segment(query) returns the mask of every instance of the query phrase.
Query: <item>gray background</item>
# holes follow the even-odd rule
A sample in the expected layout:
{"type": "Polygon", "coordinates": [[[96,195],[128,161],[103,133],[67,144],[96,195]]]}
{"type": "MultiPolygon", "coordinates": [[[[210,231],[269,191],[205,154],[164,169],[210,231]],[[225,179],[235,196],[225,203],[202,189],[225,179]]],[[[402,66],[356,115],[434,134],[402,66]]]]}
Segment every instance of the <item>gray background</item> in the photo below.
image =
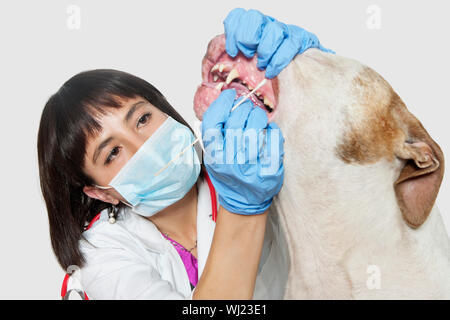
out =
{"type": "MultiPolygon", "coordinates": [[[[0,119],[1,155],[0,159],[1,193],[2,204],[0,241],[1,245],[0,298],[57,299],[64,274],[51,251],[46,213],[39,186],[37,162],[36,137],[41,112],[46,101],[68,78],[81,71],[99,68],[113,68],[129,72],[145,79],[160,89],[190,123],[194,122],[192,103],[194,92],[200,81],[200,63],[210,39],[223,31],[222,21],[233,7],[255,8],[284,22],[299,25],[315,33],[324,45],[335,50],[338,54],[354,58],[374,68],[390,83],[448,156],[450,152],[448,85],[450,47],[448,42],[450,26],[448,1],[368,1],[362,0],[330,1],[241,1],[6,1],[0,1],[0,79],[2,115],[0,119]],[[80,9],[79,29],[73,21],[74,14],[67,11],[71,4],[80,9]],[[380,12],[378,24],[371,9],[372,4],[380,12]]],[[[450,230],[449,174],[444,179],[437,202],[447,225],[450,230]]]]}

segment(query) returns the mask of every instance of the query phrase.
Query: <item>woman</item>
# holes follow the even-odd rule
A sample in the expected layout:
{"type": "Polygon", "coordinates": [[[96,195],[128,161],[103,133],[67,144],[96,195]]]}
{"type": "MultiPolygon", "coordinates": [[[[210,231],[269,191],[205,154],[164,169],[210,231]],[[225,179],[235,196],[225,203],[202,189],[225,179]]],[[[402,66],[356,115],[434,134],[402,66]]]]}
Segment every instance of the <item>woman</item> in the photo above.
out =
{"type": "MultiPolygon", "coordinates": [[[[158,90],[144,80],[123,72],[112,70],[95,70],[80,73],[71,78],[48,100],[42,115],[38,136],[38,153],[41,185],[48,212],[52,245],[60,265],[67,271],[73,266],[81,267],[81,282],[88,297],[98,299],[223,299],[282,298],[283,282],[280,271],[287,263],[272,253],[274,245],[264,237],[268,218],[267,212],[273,198],[280,190],[283,178],[282,136],[275,154],[269,144],[259,150],[278,162],[277,170],[269,175],[259,175],[259,161],[244,164],[208,162],[203,167],[194,145],[196,140],[190,127],[158,90]],[[215,225],[209,216],[217,211],[215,225]],[[220,205],[216,204],[216,190],[220,205]]],[[[310,47],[322,48],[315,36],[298,27],[285,25],[254,10],[234,9],[224,21],[228,54],[236,55],[238,49],[248,56],[258,53],[259,65],[274,77],[294,56],[310,47]]],[[[239,106],[239,112],[229,112],[236,103],[234,90],[225,90],[204,114],[202,129],[205,146],[217,143],[206,139],[208,130],[218,129],[220,136],[229,122],[240,123],[242,131],[251,118],[258,120],[268,132],[277,129],[276,124],[267,124],[266,114],[247,101],[239,106]]],[[[274,234],[277,223],[272,221],[269,233],[274,234]]],[[[223,153],[236,153],[221,146],[223,153]]]]}

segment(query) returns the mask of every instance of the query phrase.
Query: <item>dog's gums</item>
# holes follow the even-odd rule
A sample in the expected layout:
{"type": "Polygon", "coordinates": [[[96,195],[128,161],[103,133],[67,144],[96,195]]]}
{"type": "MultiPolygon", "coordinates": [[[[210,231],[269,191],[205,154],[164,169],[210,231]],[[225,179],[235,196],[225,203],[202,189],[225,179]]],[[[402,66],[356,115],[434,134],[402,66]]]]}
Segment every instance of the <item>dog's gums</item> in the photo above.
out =
{"type": "MultiPolygon", "coordinates": [[[[232,88],[236,90],[238,97],[246,95],[258,85],[265,77],[265,71],[257,68],[257,57],[247,58],[240,53],[234,58],[230,57],[225,50],[225,38],[223,34],[213,38],[209,44],[207,52],[202,62],[202,83],[197,90],[194,99],[194,110],[198,119],[202,119],[202,115],[213,101],[220,95],[221,91],[232,88]]],[[[268,79],[265,84],[249,97],[253,104],[265,110],[268,116],[269,120],[272,119],[277,105],[277,101],[273,84],[274,80],[268,79]]]]}

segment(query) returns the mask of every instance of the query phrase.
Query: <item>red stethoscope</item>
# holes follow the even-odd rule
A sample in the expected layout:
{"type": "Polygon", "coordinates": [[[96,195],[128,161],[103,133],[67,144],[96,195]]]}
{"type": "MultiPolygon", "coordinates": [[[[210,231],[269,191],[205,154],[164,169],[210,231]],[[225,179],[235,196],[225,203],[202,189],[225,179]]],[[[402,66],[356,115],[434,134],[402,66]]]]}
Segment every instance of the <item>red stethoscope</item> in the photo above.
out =
{"type": "MultiPolygon", "coordinates": [[[[215,189],[206,170],[203,168],[203,172],[210,191],[212,211],[212,218],[214,222],[216,222],[217,216],[217,202],[215,189]]],[[[71,292],[74,291],[78,293],[84,300],[89,300],[87,294],[78,289],[73,289],[67,290],[68,284],[69,279],[71,274],[67,273],[64,278],[61,290],[61,296],[63,300],[68,300],[71,292]]],[[[102,213],[98,213],[91,221],[87,227],[86,227],[85,231],[91,228],[94,223],[100,218],[101,214],[102,213]]]]}

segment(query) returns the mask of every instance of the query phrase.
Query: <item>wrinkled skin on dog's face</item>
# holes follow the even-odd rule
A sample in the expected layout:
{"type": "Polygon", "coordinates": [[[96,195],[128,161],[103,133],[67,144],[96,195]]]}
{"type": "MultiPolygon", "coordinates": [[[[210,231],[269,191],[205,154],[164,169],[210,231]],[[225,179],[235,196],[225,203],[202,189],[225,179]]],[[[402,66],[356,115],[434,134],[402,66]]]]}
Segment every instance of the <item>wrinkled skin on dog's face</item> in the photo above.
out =
{"type": "MultiPolygon", "coordinates": [[[[419,228],[426,222],[434,205],[444,173],[444,158],[441,150],[420,123],[409,111],[401,99],[384,79],[372,69],[354,60],[314,49],[310,49],[300,55],[261,91],[256,104],[268,112],[269,120],[277,123],[285,138],[285,173],[284,184],[271,209],[276,214],[280,215],[291,258],[291,271],[286,297],[347,298],[355,284],[349,283],[351,277],[342,270],[342,258],[363,239],[384,239],[398,233],[419,228]],[[323,266],[322,273],[314,277],[318,267],[323,266]],[[327,278],[333,286],[323,286],[327,278]]],[[[223,38],[219,37],[212,41],[202,64],[203,84],[199,87],[194,100],[194,108],[198,119],[226,85],[215,88],[214,84],[223,82],[229,70],[236,69],[241,77],[234,84],[246,92],[244,81],[254,87],[265,73],[256,69],[256,59],[230,58],[225,54],[223,38]],[[223,74],[214,75],[221,60],[223,74]]],[[[365,248],[366,253],[371,250],[370,246],[365,248]]],[[[368,243],[375,245],[376,240],[368,243]]]]}

